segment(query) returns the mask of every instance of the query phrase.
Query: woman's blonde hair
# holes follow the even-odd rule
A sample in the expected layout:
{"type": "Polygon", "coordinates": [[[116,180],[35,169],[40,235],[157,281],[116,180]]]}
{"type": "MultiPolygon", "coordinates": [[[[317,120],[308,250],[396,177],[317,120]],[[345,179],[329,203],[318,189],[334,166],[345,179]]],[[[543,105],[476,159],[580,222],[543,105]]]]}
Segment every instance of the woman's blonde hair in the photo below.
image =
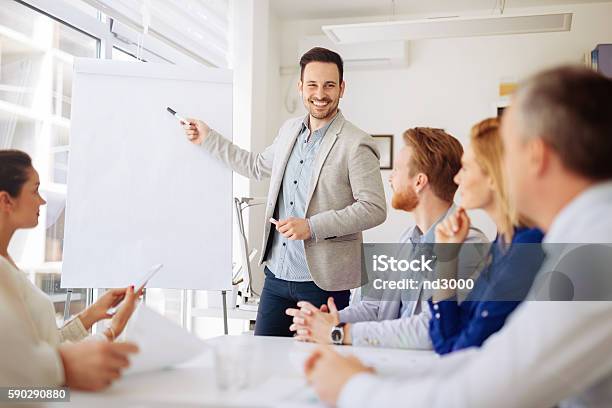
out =
{"type": "Polygon", "coordinates": [[[499,212],[502,217],[502,223],[500,233],[506,242],[511,242],[515,226],[519,225],[519,218],[517,213],[511,203],[508,192],[506,173],[503,164],[503,145],[500,134],[500,122],[498,118],[488,118],[474,125],[471,130],[471,145],[475,155],[476,160],[485,174],[492,178],[494,186],[494,193],[499,212]]]}

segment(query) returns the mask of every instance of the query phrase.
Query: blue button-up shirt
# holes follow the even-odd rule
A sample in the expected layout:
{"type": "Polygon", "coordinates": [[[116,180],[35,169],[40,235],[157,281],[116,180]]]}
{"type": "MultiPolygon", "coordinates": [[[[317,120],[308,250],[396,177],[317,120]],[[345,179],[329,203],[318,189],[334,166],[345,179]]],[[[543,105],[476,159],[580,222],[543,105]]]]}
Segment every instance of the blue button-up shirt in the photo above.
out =
{"type": "MultiPolygon", "coordinates": [[[[275,214],[278,220],[282,220],[292,217],[305,218],[307,196],[316,157],[323,138],[336,117],[323,127],[311,133],[308,125],[310,116],[306,116],[286,166],[276,208],[275,214]]],[[[305,257],[304,240],[289,240],[273,228],[273,238],[270,256],[266,265],[277,278],[289,281],[308,281],[312,280],[305,257]]]]}
{"type": "MultiPolygon", "coordinates": [[[[522,302],[516,299],[526,296],[544,259],[544,253],[540,246],[535,246],[528,249],[516,250],[512,247],[504,251],[497,237],[490,251],[491,263],[480,274],[471,293],[464,302],[458,303],[454,298],[435,303],[430,298],[428,301],[432,317],[430,321],[430,335],[435,351],[439,354],[444,354],[470,347],[479,347],[493,334],[501,329],[509,316],[522,302]]],[[[533,244],[542,242],[543,234],[539,229],[517,228],[514,233],[512,244],[533,244]]]]}

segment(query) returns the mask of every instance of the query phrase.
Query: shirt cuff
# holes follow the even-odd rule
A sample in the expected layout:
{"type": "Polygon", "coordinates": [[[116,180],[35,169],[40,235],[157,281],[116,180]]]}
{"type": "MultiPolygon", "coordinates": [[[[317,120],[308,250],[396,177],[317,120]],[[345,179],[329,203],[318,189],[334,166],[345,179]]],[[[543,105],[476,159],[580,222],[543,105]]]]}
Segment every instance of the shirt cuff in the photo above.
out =
{"type": "Polygon", "coordinates": [[[311,234],[311,239],[314,241],[316,241],[316,234],[312,224],[309,218],[307,220],[310,230],[311,234]]]}
{"type": "Polygon", "coordinates": [[[448,339],[458,334],[461,329],[460,307],[455,297],[444,300],[434,304],[430,298],[428,301],[429,307],[431,311],[432,317],[430,325],[430,335],[434,344],[436,344],[444,339],[448,339]]]}
{"type": "Polygon", "coordinates": [[[377,381],[376,376],[370,373],[359,373],[351,378],[344,386],[341,391],[338,398],[337,405],[338,408],[351,408],[363,406],[367,403],[368,397],[375,390],[377,381]]]}
{"type": "Polygon", "coordinates": [[[60,338],[61,342],[69,341],[74,342],[79,341],[85,338],[89,335],[88,331],[85,328],[81,321],[77,316],[64,325],[60,330],[60,338]]]}
{"type": "Polygon", "coordinates": [[[208,151],[211,151],[214,144],[221,135],[213,129],[211,128],[208,135],[207,136],[202,142],[200,145],[203,148],[208,151]]]}
{"type": "Polygon", "coordinates": [[[372,346],[376,347],[379,343],[378,339],[369,338],[367,334],[367,326],[369,322],[357,322],[350,325],[351,341],[353,346],[372,346]]]}

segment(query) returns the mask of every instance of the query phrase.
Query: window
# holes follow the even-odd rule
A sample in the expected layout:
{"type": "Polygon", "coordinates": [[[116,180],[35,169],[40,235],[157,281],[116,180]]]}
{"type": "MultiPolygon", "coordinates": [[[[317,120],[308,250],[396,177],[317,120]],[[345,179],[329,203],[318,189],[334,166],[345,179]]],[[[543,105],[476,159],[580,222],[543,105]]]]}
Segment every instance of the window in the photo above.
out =
{"type": "MultiPolygon", "coordinates": [[[[18,232],[12,241],[9,251],[22,270],[28,274],[33,282],[52,298],[59,323],[63,318],[67,290],[60,288],[69,154],[72,77],[72,66],[74,57],[107,58],[128,61],[135,60],[137,54],[144,62],[227,66],[229,0],[197,0],[185,5],[164,0],[150,0],[151,25],[147,37],[135,29],[142,21],[140,0],[1,0],[0,13],[0,148],[16,148],[31,154],[42,181],[41,191],[48,203],[41,211],[39,226],[32,230],[18,232]],[[106,16],[91,4],[104,6],[106,16]]],[[[209,304],[208,293],[187,293],[181,290],[152,289],[147,292],[147,304],[175,322],[181,323],[184,306],[193,300],[198,304],[209,304]]],[[[222,321],[218,318],[204,318],[197,323],[198,333],[207,336],[222,334],[222,321]]],[[[87,289],[74,290],[69,313],[73,316],[86,306],[86,298],[95,298],[94,291],[87,289]]],[[[230,321],[231,327],[238,327],[234,331],[242,330],[242,321],[230,321]]]]}
{"type": "MultiPolygon", "coordinates": [[[[41,191],[48,203],[41,213],[39,226],[31,231],[21,231],[13,239],[10,250],[16,261],[35,283],[53,299],[59,321],[62,317],[66,290],[60,289],[60,265],[62,254],[64,215],[66,190],[72,80],[72,63],[74,57],[96,57],[99,52],[99,40],[15,1],[4,1],[0,13],[0,147],[5,148],[15,148],[29,152],[41,177],[41,191]]],[[[77,312],[84,307],[86,290],[79,290],[74,293],[70,311],[77,312]]]]}
{"type": "Polygon", "coordinates": [[[137,59],[136,56],[132,55],[132,54],[122,50],[120,48],[114,47],[112,49],[112,59],[115,60],[129,61],[133,61],[137,59]]]}

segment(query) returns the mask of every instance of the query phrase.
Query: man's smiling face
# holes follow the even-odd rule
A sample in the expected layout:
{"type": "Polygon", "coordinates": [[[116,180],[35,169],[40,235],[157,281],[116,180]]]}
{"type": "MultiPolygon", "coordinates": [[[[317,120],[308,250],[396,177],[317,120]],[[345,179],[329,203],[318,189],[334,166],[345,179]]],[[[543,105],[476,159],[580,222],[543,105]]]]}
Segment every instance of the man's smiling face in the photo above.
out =
{"type": "Polygon", "coordinates": [[[340,99],[343,95],[344,91],[344,82],[340,83],[339,72],[338,68],[334,63],[322,62],[310,62],[305,66],[302,80],[297,84],[302,95],[304,105],[312,117],[321,120],[329,119],[336,113],[340,99]]]}

